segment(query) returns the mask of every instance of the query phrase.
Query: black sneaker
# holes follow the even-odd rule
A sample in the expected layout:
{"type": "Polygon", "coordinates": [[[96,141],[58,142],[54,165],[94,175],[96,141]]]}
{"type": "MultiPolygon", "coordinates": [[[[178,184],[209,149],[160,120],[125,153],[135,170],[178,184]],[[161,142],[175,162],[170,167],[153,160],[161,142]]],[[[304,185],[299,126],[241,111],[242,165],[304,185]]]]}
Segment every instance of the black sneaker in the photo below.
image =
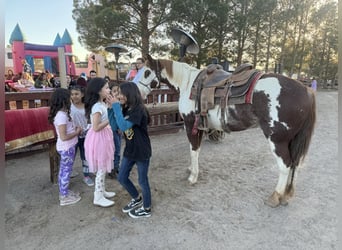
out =
{"type": "Polygon", "coordinates": [[[128,213],[130,217],[134,218],[138,218],[149,217],[151,216],[151,209],[146,210],[143,206],[137,209],[134,209],[128,213]]]}
{"type": "Polygon", "coordinates": [[[138,206],[142,205],[143,202],[141,197],[140,196],[137,200],[133,199],[123,208],[122,209],[123,212],[126,213],[130,212],[132,210],[138,206]]]}

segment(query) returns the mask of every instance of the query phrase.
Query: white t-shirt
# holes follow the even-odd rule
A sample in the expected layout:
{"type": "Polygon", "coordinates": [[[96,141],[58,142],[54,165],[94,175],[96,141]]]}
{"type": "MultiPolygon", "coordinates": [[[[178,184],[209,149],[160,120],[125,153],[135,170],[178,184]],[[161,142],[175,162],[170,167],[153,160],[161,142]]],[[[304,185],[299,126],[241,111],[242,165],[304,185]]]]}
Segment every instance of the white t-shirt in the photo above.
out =
{"type": "Polygon", "coordinates": [[[57,151],[65,151],[72,147],[73,146],[78,142],[78,137],[76,136],[69,140],[63,141],[60,138],[60,136],[58,128],[61,125],[66,125],[66,134],[70,134],[75,132],[75,128],[72,121],[69,121],[69,118],[66,112],[64,111],[58,111],[55,118],[54,119],[54,125],[56,130],[57,136],[57,140],[56,147],[57,151]]]}
{"type": "Polygon", "coordinates": [[[85,115],[85,109],[83,108],[80,109],[73,104],[71,104],[70,114],[72,118],[73,123],[75,127],[80,127],[82,128],[82,132],[79,136],[79,137],[84,138],[86,134],[89,127],[87,121],[87,119],[85,115]]]}
{"type": "Polygon", "coordinates": [[[134,82],[136,84],[140,83],[139,82],[139,81],[143,75],[145,70],[145,67],[142,67],[142,68],[138,70],[133,80],[131,81],[134,82]]]}
{"type": "Polygon", "coordinates": [[[102,122],[106,120],[108,120],[107,106],[106,105],[104,102],[98,102],[94,104],[91,110],[91,122],[93,125],[93,115],[98,112],[101,114],[101,121],[99,122],[102,122]]]}

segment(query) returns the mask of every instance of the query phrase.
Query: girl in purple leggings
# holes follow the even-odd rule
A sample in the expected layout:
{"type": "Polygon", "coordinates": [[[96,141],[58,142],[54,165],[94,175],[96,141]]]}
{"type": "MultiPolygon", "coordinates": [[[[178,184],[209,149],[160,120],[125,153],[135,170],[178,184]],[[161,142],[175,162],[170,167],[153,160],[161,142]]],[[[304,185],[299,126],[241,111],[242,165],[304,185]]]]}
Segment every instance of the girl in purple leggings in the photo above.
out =
{"type": "Polygon", "coordinates": [[[81,198],[79,194],[68,189],[71,174],[75,158],[75,147],[78,141],[78,136],[82,130],[80,127],[74,127],[71,119],[70,112],[70,108],[71,104],[70,99],[70,94],[68,90],[61,88],[57,88],[53,93],[50,100],[50,110],[48,120],[52,124],[54,124],[57,135],[57,139],[56,146],[57,151],[60,155],[60,163],[58,179],[59,189],[59,198],[61,206],[70,205],[78,202],[81,198]]]}

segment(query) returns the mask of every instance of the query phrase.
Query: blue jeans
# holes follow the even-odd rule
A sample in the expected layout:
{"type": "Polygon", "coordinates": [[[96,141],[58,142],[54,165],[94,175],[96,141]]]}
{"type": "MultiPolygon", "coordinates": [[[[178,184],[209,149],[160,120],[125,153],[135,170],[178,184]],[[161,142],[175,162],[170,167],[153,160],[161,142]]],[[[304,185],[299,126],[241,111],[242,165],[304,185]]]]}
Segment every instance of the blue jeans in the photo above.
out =
{"type": "Polygon", "coordinates": [[[120,163],[120,159],[121,143],[121,133],[117,131],[113,131],[113,135],[115,148],[114,159],[114,169],[120,170],[119,169],[120,163]]]}
{"type": "Polygon", "coordinates": [[[78,137],[78,143],[76,145],[76,152],[78,147],[79,151],[80,151],[80,158],[82,162],[83,173],[84,177],[88,177],[89,175],[89,167],[87,162],[85,158],[85,153],[84,144],[85,138],[78,137]]]}
{"type": "Polygon", "coordinates": [[[121,163],[120,171],[119,172],[118,176],[118,180],[120,183],[127,191],[131,196],[131,197],[135,199],[139,197],[139,192],[129,178],[130,173],[135,163],[137,165],[138,175],[138,179],[140,187],[141,187],[143,199],[143,204],[144,208],[150,208],[151,206],[151,193],[148,178],[148,171],[149,167],[150,159],[149,159],[142,161],[136,161],[123,157],[121,163]]]}

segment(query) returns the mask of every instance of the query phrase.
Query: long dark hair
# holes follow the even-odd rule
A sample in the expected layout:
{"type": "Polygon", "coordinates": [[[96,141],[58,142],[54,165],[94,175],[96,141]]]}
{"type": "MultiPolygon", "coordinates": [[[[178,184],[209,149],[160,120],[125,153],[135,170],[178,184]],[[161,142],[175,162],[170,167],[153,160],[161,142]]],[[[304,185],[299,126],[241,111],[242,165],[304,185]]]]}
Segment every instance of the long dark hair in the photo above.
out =
{"type": "Polygon", "coordinates": [[[124,111],[128,109],[133,109],[140,106],[144,110],[145,110],[148,120],[148,124],[150,123],[151,119],[148,111],[145,105],[144,104],[139,88],[137,86],[134,82],[126,82],[120,84],[120,90],[121,94],[125,96],[127,99],[127,101],[123,108],[125,110],[124,111]]]}
{"type": "Polygon", "coordinates": [[[67,89],[61,88],[57,88],[52,94],[50,101],[50,109],[49,113],[48,118],[49,123],[53,124],[55,116],[56,116],[57,112],[61,110],[65,110],[66,111],[69,118],[69,121],[71,121],[70,110],[71,103],[70,98],[70,93],[67,89]]]}
{"type": "Polygon", "coordinates": [[[69,88],[70,94],[72,90],[80,91],[83,96],[81,99],[81,102],[84,103],[85,97],[85,87],[84,87],[80,85],[73,85],[69,86],[69,88]]]}
{"type": "Polygon", "coordinates": [[[88,120],[88,122],[90,122],[90,118],[91,110],[94,104],[98,102],[100,97],[99,93],[103,87],[106,83],[107,82],[103,79],[105,78],[94,77],[96,78],[91,79],[88,84],[86,90],[85,99],[84,97],[85,109],[85,115],[88,120]]]}

